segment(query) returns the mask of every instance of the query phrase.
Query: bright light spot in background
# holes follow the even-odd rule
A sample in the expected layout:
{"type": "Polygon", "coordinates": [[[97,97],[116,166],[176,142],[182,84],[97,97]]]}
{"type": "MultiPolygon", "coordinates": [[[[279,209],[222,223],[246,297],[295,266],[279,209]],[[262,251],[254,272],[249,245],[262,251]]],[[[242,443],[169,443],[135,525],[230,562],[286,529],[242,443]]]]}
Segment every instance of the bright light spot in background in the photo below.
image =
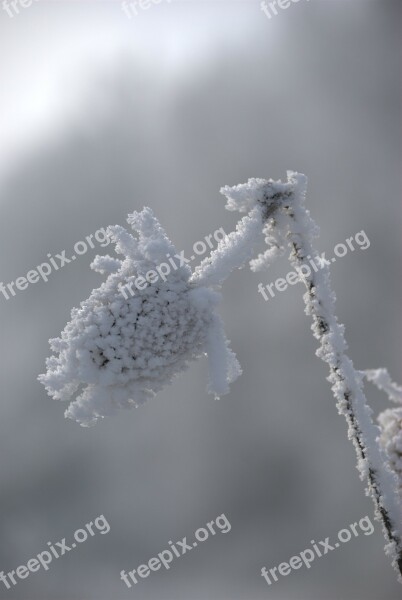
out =
{"type": "Polygon", "coordinates": [[[157,4],[130,20],[124,14],[119,0],[114,3],[53,3],[44,1],[12,19],[0,15],[0,52],[3,58],[0,127],[2,143],[0,149],[0,176],[37,143],[45,143],[49,136],[57,135],[68,127],[80,108],[91,83],[98,73],[109,73],[127,56],[133,57],[133,64],[150,73],[157,83],[172,89],[179,78],[197,77],[224,45],[234,44],[239,47],[250,42],[248,31],[262,20],[257,6],[252,3],[228,2],[221,4],[207,3],[202,4],[175,2],[157,4]]]}

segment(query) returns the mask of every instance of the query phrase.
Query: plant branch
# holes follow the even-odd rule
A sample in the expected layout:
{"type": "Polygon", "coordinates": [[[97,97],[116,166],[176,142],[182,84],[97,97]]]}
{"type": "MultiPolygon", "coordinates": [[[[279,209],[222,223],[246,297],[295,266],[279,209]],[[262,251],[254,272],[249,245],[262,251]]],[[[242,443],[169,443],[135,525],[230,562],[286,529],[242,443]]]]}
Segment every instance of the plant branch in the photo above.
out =
{"type": "Polygon", "coordinates": [[[328,265],[324,264],[318,272],[310,268],[309,259],[319,265],[319,256],[312,243],[316,227],[304,205],[306,186],[306,177],[293,174],[295,184],[293,197],[285,209],[288,219],[287,239],[291,249],[290,260],[293,267],[300,273],[307,291],[304,297],[307,312],[313,319],[312,331],[321,344],[316,354],[329,365],[330,373],[328,379],[332,384],[332,390],[336,399],[339,413],[344,415],[348,424],[348,434],[354,445],[358,460],[358,468],[362,480],[366,479],[367,493],[373,498],[377,518],[382,522],[383,530],[388,543],[386,550],[392,556],[393,566],[400,573],[398,578],[402,583],[402,550],[400,525],[402,514],[398,495],[396,478],[387,465],[387,460],[377,441],[379,430],[372,422],[370,410],[363,392],[362,374],[355,370],[352,362],[345,352],[347,347],[344,335],[344,326],[339,324],[334,312],[335,296],[331,290],[328,265]]]}

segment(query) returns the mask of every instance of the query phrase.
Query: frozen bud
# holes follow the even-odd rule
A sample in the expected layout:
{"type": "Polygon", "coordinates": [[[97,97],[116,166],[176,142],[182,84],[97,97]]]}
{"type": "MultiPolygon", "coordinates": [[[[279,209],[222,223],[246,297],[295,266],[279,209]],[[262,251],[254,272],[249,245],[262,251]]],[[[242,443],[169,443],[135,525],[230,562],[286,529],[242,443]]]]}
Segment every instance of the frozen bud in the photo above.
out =
{"type": "Polygon", "coordinates": [[[93,425],[99,418],[114,414],[117,409],[138,406],[165,386],[194,359],[206,353],[210,360],[210,378],[209,391],[216,396],[227,393],[229,384],[237,378],[241,371],[235,356],[229,348],[220,317],[215,312],[221,296],[218,292],[191,281],[192,272],[189,266],[174,258],[177,252],[150,209],[146,208],[140,212],[129,215],[128,222],[137,233],[136,238],[123,227],[115,226],[108,229],[120,258],[97,257],[92,264],[93,269],[107,275],[107,280],[71,313],[71,320],[58,338],[51,340],[51,348],[57,354],[47,359],[47,372],[38,377],[54,400],[73,400],[65,415],[85,426],[93,425]]]}

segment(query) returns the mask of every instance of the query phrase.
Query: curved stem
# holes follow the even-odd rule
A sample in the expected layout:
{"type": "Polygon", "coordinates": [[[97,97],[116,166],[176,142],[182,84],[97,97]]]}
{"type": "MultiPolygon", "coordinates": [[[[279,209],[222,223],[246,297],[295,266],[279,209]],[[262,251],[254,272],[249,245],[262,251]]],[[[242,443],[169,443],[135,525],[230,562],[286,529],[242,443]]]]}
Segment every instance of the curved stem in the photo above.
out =
{"type": "Polygon", "coordinates": [[[217,248],[197,266],[190,281],[199,285],[220,286],[233,270],[243,267],[255,255],[256,247],[261,241],[261,236],[265,223],[270,219],[274,218],[278,211],[291,196],[293,186],[289,183],[284,184],[270,180],[250,180],[249,184],[232,187],[226,186],[221,191],[228,199],[227,209],[233,210],[237,203],[240,212],[248,210],[248,214],[237,223],[236,229],[219,242],[217,248]],[[255,197],[248,202],[245,198],[254,189],[255,197]]]}
{"type": "Polygon", "coordinates": [[[255,252],[256,243],[261,243],[261,234],[263,222],[263,212],[261,206],[255,206],[248,215],[244,217],[237,223],[236,230],[232,232],[219,242],[217,248],[196,267],[190,281],[198,286],[220,286],[233,270],[241,267],[252,258],[255,252]]]}

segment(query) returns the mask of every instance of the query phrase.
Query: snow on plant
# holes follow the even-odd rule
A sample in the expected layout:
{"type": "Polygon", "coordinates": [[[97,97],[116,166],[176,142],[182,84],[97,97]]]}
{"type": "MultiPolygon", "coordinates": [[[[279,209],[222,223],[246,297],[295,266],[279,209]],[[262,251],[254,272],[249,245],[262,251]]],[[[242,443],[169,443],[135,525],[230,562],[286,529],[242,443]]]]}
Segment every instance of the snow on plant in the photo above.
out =
{"type": "Polygon", "coordinates": [[[72,312],[72,317],[60,337],[50,341],[52,350],[59,355],[47,359],[47,373],[38,377],[54,399],[73,400],[65,414],[83,425],[93,425],[97,419],[114,413],[116,409],[137,406],[164,387],[178,373],[203,354],[208,354],[210,377],[209,391],[218,397],[229,391],[229,384],[240,375],[241,370],[224,334],[222,322],[215,310],[220,300],[219,288],[230,272],[248,262],[254,271],[266,268],[278,256],[290,249],[290,262],[297,271],[304,274],[306,313],[313,318],[312,331],[320,345],[317,355],[329,365],[329,377],[339,413],[345,416],[348,424],[348,434],[356,449],[360,478],[366,481],[367,491],[374,501],[376,518],[381,521],[387,542],[386,550],[402,579],[402,511],[396,474],[400,475],[401,423],[399,409],[380,418],[382,433],[372,421],[363,391],[364,376],[391,392],[391,397],[400,399],[402,390],[376,372],[358,372],[347,355],[344,331],[335,314],[335,296],[331,289],[328,265],[316,273],[307,268],[309,260],[320,260],[313,243],[319,232],[304,205],[307,181],[304,175],[288,171],[288,182],[252,178],[245,184],[221,188],[227,199],[227,209],[247,213],[239,222],[235,231],[219,242],[218,246],[193,272],[186,264],[169,274],[167,280],[147,287],[136,296],[127,300],[122,297],[120,288],[152,269],[167,256],[177,252],[149,208],[128,216],[128,222],[138,234],[138,240],[120,226],[109,227],[109,231],[123,260],[97,256],[91,267],[107,276],[106,281],[72,312]],[[266,236],[267,250],[255,258],[255,249],[262,233],[266,236]]]}
{"type": "Polygon", "coordinates": [[[392,381],[387,370],[383,368],[375,370],[367,370],[363,372],[364,376],[381,390],[387,394],[390,400],[397,404],[401,405],[399,408],[387,409],[378,415],[377,419],[380,427],[380,431],[379,442],[387,456],[390,468],[395,472],[398,478],[400,496],[402,500],[402,388],[392,381]]]}
{"type": "Polygon", "coordinates": [[[402,499],[402,407],[394,409],[388,409],[382,412],[378,417],[378,421],[380,425],[381,434],[379,440],[380,444],[386,453],[389,459],[390,466],[394,472],[398,475],[400,494],[402,499]]]}
{"type": "Polygon", "coordinates": [[[222,321],[215,310],[220,300],[220,294],[204,285],[197,285],[191,280],[192,273],[189,266],[181,265],[171,272],[165,281],[158,281],[142,290],[133,297],[125,299],[120,291],[122,286],[133,283],[134,279],[156,268],[167,255],[176,255],[176,250],[149,208],[145,208],[140,212],[129,215],[128,222],[138,234],[138,240],[122,227],[109,227],[109,233],[116,246],[116,252],[124,257],[124,261],[108,256],[97,256],[91,266],[94,270],[107,275],[107,280],[71,313],[71,319],[59,338],[50,340],[51,349],[59,355],[47,358],[47,372],[39,377],[50,395],[59,400],[69,400],[77,396],[65,414],[85,426],[93,425],[98,418],[113,414],[117,408],[128,408],[138,406],[169,383],[174,375],[186,368],[189,362],[206,353],[210,364],[210,392],[218,396],[228,393],[230,384],[242,373],[237,359],[230,349],[224,333],[222,321]]]}
{"type": "Polygon", "coordinates": [[[362,372],[365,377],[382,391],[384,391],[388,396],[390,400],[398,404],[402,404],[402,387],[393,382],[386,368],[382,368],[380,369],[370,370],[366,370],[362,372]]]}
{"type": "MultiPolygon", "coordinates": [[[[335,314],[335,295],[331,289],[329,270],[327,264],[317,273],[308,268],[309,259],[320,260],[313,241],[318,235],[318,229],[304,205],[306,192],[307,179],[304,175],[288,172],[288,189],[284,188],[280,191],[275,211],[268,214],[263,229],[269,249],[249,264],[255,272],[267,267],[278,254],[282,254],[290,247],[289,258],[293,268],[302,274],[302,280],[306,288],[304,297],[305,311],[313,319],[312,330],[321,345],[316,353],[331,368],[329,377],[339,413],[345,416],[348,426],[348,435],[356,449],[360,478],[366,481],[366,491],[374,500],[376,518],[382,522],[383,531],[387,541],[386,552],[391,555],[393,566],[399,573],[399,579],[402,583],[402,508],[397,489],[398,485],[396,474],[390,467],[387,455],[377,441],[379,431],[372,421],[371,412],[364,395],[362,382],[364,375],[354,369],[352,361],[346,354],[347,345],[344,336],[344,326],[339,323],[335,314]]],[[[229,197],[230,207],[242,211],[252,208],[253,204],[261,201],[258,192],[259,185],[253,179],[246,184],[224,189],[224,193],[229,197]]]]}

